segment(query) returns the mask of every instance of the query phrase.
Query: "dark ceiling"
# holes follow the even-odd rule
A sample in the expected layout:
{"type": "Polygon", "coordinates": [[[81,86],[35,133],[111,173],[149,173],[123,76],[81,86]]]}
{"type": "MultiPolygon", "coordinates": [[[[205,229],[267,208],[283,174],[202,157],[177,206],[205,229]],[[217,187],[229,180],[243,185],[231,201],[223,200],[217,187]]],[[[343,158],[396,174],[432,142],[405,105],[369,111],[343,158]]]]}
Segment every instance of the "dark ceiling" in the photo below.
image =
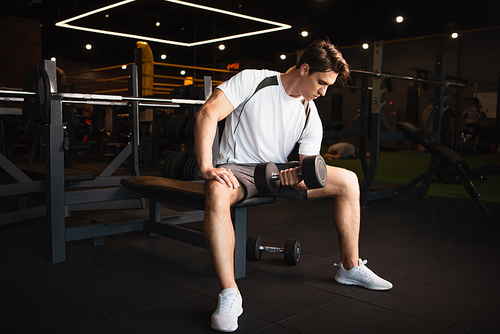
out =
{"type": "MultiPolygon", "coordinates": [[[[312,0],[303,1],[293,0],[192,0],[192,2],[291,25],[291,29],[272,33],[225,41],[226,48],[223,52],[216,48],[220,43],[188,48],[153,42],[149,42],[156,61],[160,61],[159,54],[167,54],[167,62],[189,65],[203,65],[247,59],[271,62],[279,61],[279,54],[291,54],[306,47],[314,39],[327,35],[334,43],[341,47],[379,40],[388,40],[475,29],[500,25],[500,1],[446,1],[442,0],[426,1],[364,1],[312,0]],[[399,15],[405,16],[404,22],[398,25],[394,18],[399,15]],[[299,36],[304,29],[310,33],[306,38],[299,36]]],[[[190,42],[268,28],[268,25],[187,7],[161,0],[138,0],[133,3],[112,9],[74,22],[85,26],[178,41],[190,42]],[[158,27],[154,24],[158,21],[162,24],[158,27]]],[[[136,40],[57,27],[55,23],[119,1],[117,0],[90,0],[86,1],[70,0],[2,0],[1,15],[12,15],[36,19],[42,22],[43,57],[114,64],[119,64],[133,61],[136,40]],[[94,48],[88,52],[83,46],[90,42],[94,48]]]]}

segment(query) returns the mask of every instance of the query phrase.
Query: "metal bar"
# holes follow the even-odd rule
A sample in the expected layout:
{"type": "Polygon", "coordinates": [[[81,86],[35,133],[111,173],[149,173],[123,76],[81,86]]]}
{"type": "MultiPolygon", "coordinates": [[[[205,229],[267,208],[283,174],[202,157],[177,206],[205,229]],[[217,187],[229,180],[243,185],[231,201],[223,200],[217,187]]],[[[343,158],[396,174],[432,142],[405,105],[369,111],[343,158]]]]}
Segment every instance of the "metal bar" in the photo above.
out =
{"type": "Polygon", "coordinates": [[[235,239],[234,262],[234,273],[236,279],[242,278],[246,276],[246,247],[247,213],[246,207],[241,208],[234,208],[231,210],[232,214],[232,219],[234,227],[235,239]]]}
{"type": "Polygon", "coordinates": [[[62,104],[59,96],[53,95],[51,100],[50,117],[49,123],[46,129],[47,135],[46,160],[47,164],[46,169],[46,184],[51,186],[46,186],[46,200],[47,214],[46,219],[48,227],[48,235],[49,257],[52,263],[64,262],[66,258],[65,245],[65,223],[64,190],[64,161],[63,142],[64,138],[62,120],[62,104]]]}
{"type": "MultiPolygon", "coordinates": [[[[139,127],[139,109],[138,100],[130,102],[129,123],[129,127],[131,135],[130,140],[132,151],[129,157],[129,164],[131,176],[140,176],[138,161],[139,161],[139,152],[140,141],[139,136],[140,132],[139,127]]],[[[129,93],[133,96],[139,96],[140,94],[139,76],[138,71],[137,65],[134,64],[129,67],[129,93]]]]}
{"type": "Polygon", "coordinates": [[[68,205],[73,205],[80,204],[101,202],[108,201],[112,201],[124,199],[132,199],[137,198],[137,192],[129,188],[123,187],[112,187],[114,188],[102,189],[82,190],[66,192],[63,200],[63,204],[68,205]]]}
{"type": "Polygon", "coordinates": [[[211,68],[197,66],[183,65],[182,65],[167,63],[154,62],[153,64],[156,65],[160,66],[173,67],[202,70],[217,72],[230,73],[236,73],[239,71],[234,71],[221,69],[211,68]]]}
{"type": "Polygon", "coordinates": [[[446,81],[442,80],[443,81],[438,81],[419,78],[408,76],[397,75],[384,73],[380,72],[374,72],[362,70],[351,70],[350,73],[353,74],[357,74],[365,76],[370,76],[382,78],[388,78],[400,80],[405,80],[439,85],[459,87],[466,87],[465,84],[446,81]]]}
{"type": "Polygon", "coordinates": [[[28,182],[33,181],[29,177],[16,166],[2,154],[0,152],[0,168],[4,169],[9,175],[13,177],[16,181],[21,182],[28,182]]]}
{"type": "Polygon", "coordinates": [[[117,234],[120,233],[139,231],[143,230],[143,222],[137,222],[133,223],[124,224],[116,225],[109,225],[99,224],[88,226],[72,228],[65,229],[65,237],[67,242],[71,241],[87,239],[117,234]]]}
{"type": "Polygon", "coordinates": [[[45,180],[40,180],[38,181],[33,181],[17,183],[13,183],[2,185],[0,185],[0,189],[2,196],[9,196],[25,194],[37,192],[45,191],[45,180]]]}
{"type": "MultiPolygon", "coordinates": [[[[374,78],[372,86],[373,87],[372,94],[372,103],[370,116],[371,118],[371,151],[370,162],[361,191],[360,202],[361,206],[366,206],[379,167],[380,153],[380,132],[381,116],[380,118],[381,109],[386,102],[381,103],[381,97],[385,90],[386,89],[382,89],[382,85],[384,78],[374,78]]],[[[374,42],[374,57],[373,64],[374,70],[382,71],[383,61],[383,41],[374,42]]]]}

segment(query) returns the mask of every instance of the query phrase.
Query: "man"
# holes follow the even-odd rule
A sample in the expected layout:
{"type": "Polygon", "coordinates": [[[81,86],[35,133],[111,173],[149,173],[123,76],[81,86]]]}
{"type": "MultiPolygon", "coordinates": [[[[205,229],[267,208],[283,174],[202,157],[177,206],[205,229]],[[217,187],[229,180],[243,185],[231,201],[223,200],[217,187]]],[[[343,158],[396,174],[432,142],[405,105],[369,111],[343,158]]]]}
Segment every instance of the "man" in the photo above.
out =
{"type": "Polygon", "coordinates": [[[355,159],[359,157],[359,154],[355,146],[349,143],[344,142],[340,142],[330,146],[327,153],[324,154],[323,157],[328,160],[339,159],[355,159]]]}
{"type": "Polygon", "coordinates": [[[473,101],[473,105],[465,109],[462,116],[466,119],[466,123],[465,128],[470,130],[472,132],[473,140],[473,153],[478,153],[477,148],[479,142],[480,136],[480,123],[486,118],[486,114],[483,109],[482,105],[478,99],[474,97],[473,101]]]}
{"type": "Polygon", "coordinates": [[[204,223],[205,233],[215,268],[222,290],[219,296],[217,308],[212,317],[212,328],[220,331],[231,332],[238,328],[237,318],[243,312],[241,296],[234,278],[234,233],[230,213],[230,205],[258,194],[253,177],[255,164],[272,160],[280,170],[281,186],[276,196],[309,199],[324,197],[333,197],[334,219],[339,235],[341,259],[335,280],[341,284],[360,285],[370,289],[385,290],[392,288],[392,284],[380,278],[368,269],[358,255],[358,241],[360,220],[359,187],[356,175],[344,169],[328,166],[327,185],[319,189],[308,189],[297,174],[298,162],[287,163],[287,158],[298,142],[300,162],[306,156],[319,154],[322,140],[322,124],[313,100],[326,94],[328,86],[333,85],[338,77],[344,83],[349,74],[349,67],[339,51],[327,40],[316,40],[304,52],[295,68],[283,73],[265,70],[245,70],[219,86],[196,114],[195,145],[199,169],[205,181],[206,204],[204,223]],[[212,146],[218,122],[225,119],[225,127],[219,150],[219,156],[214,167],[212,161],[212,146]]]}

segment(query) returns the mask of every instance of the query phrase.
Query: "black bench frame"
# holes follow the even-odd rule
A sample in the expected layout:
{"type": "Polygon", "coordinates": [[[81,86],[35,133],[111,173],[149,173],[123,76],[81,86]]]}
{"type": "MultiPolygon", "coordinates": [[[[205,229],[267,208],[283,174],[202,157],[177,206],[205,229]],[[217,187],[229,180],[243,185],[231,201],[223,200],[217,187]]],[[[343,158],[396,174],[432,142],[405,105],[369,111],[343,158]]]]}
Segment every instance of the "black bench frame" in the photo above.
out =
{"type": "MultiPolygon", "coordinates": [[[[149,200],[149,219],[142,222],[142,229],[149,232],[191,244],[203,248],[208,248],[205,237],[203,232],[169,223],[168,218],[162,220],[161,213],[161,203],[167,203],[190,208],[203,212],[205,208],[204,183],[174,180],[155,176],[139,176],[125,178],[121,180],[122,185],[136,192],[136,195],[149,200]]],[[[248,199],[231,207],[231,217],[235,232],[235,248],[234,261],[235,279],[246,277],[246,253],[247,207],[252,206],[275,203],[276,199],[274,196],[263,196],[248,199]]],[[[194,214],[192,220],[184,219],[184,223],[200,221],[200,215],[194,214]]],[[[191,215],[197,211],[190,211],[191,215]]]]}

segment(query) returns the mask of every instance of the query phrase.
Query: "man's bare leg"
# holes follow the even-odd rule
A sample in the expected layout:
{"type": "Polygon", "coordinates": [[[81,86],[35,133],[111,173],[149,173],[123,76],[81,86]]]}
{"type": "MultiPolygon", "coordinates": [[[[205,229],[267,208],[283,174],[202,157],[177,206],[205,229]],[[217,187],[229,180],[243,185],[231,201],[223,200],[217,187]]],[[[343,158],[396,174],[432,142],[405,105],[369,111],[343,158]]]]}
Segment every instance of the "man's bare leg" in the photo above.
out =
{"type": "Polygon", "coordinates": [[[235,238],[230,209],[231,204],[243,198],[244,194],[243,187],[233,188],[221,183],[217,181],[206,181],[205,185],[206,203],[204,225],[207,242],[211,253],[214,266],[222,290],[219,295],[217,307],[211,318],[212,322],[211,327],[216,330],[226,332],[230,332],[235,331],[238,327],[238,318],[243,312],[241,295],[238,290],[234,275],[234,258],[235,238]]]}
{"type": "Polygon", "coordinates": [[[243,186],[236,189],[230,188],[224,184],[212,180],[205,183],[206,201],[204,224],[205,234],[217,276],[222,289],[231,288],[237,288],[234,276],[234,254],[235,240],[233,224],[232,225],[230,206],[243,198],[244,194],[243,186]]]}
{"type": "Polygon", "coordinates": [[[345,169],[327,166],[328,178],[327,184],[324,188],[308,190],[308,198],[333,197],[333,219],[338,231],[340,246],[341,262],[347,270],[358,265],[359,257],[359,242],[360,220],[359,187],[358,180],[356,174],[351,171],[345,169]]]}

